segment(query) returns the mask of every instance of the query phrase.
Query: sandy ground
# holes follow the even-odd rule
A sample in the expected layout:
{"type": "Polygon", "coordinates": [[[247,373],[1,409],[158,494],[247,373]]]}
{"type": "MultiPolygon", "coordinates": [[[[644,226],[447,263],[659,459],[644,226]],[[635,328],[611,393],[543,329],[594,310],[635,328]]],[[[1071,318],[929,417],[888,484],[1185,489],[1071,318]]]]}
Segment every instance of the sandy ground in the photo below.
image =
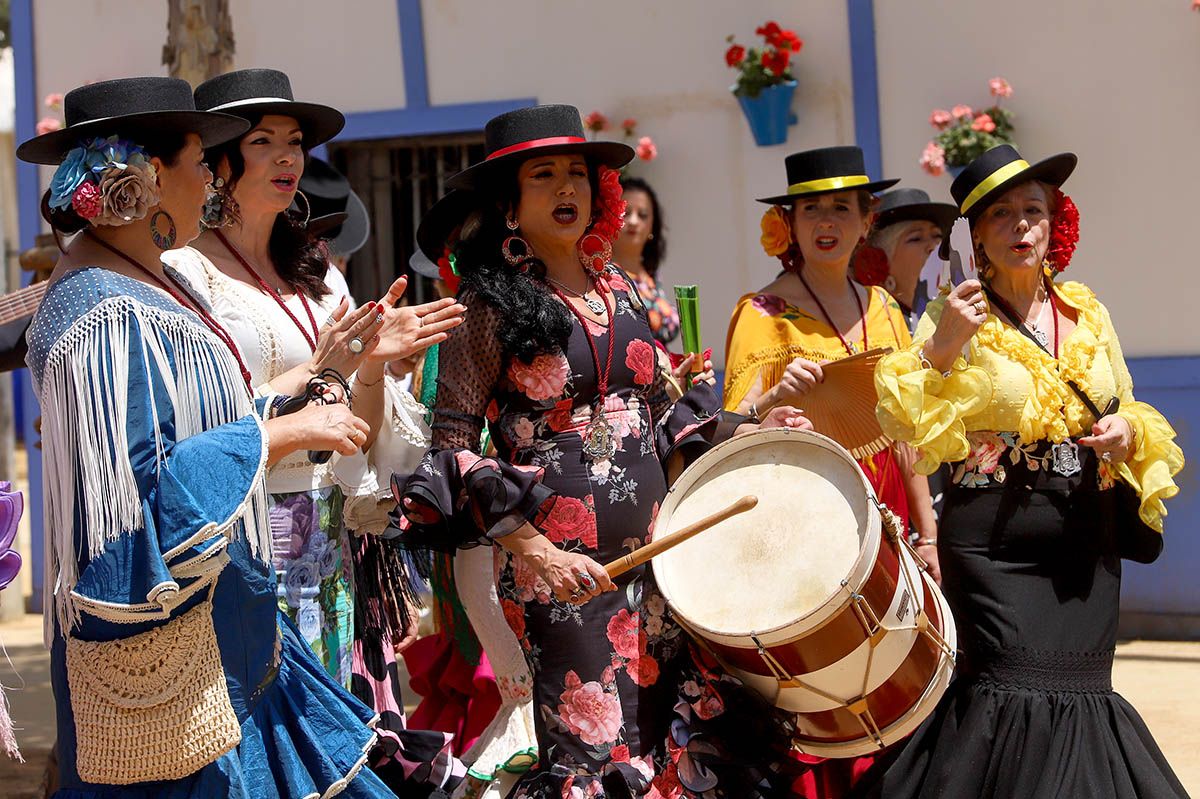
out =
{"type": "MultiPolygon", "coordinates": [[[[1200,799],[1200,709],[1193,700],[1200,687],[1200,642],[1132,641],[1118,646],[1113,685],[1139,710],[1188,791],[1200,799]]],[[[0,682],[6,687],[21,748],[27,762],[21,766],[0,756],[0,793],[3,799],[30,799],[38,796],[47,754],[55,739],[54,704],[48,676],[48,656],[41,643],[41,617],[27,614],[16,621],[0,625],[0,641],[5,645],[11,665],[0,660],[0,682]]]]}

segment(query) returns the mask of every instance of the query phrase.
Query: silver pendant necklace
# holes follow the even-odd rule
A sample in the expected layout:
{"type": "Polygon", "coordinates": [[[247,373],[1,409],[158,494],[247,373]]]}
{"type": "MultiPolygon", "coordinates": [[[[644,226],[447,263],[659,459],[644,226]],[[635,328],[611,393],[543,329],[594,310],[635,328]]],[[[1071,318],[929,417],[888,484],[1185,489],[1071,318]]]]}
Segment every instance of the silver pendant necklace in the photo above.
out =
{"type": "Polygon", "coordinates": [[[584,293],[579,292],[571,288],[552,278],[547,275],[546,280],[552,283],[570,296],[582,299],[590,312],[597,316],[602,316],[607,310],[606,306],[599,298],[590,298],[584,293]]]}

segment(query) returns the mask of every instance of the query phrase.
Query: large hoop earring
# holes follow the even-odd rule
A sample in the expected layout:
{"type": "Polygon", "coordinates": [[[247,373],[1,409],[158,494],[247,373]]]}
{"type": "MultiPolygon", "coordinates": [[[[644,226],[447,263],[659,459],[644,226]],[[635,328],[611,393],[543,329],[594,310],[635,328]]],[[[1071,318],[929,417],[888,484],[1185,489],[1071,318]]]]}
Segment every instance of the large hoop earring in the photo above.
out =
{"type": "Polygon", "coordinates": [[[515,233],[519,226],[515,219],[506,218],[506,228],[514,233],[504,240],[501,246],[501,253],[507,263],[514,268],[529,260],[532,254],[532,248],[525,239],[515,233]]]}
{"type": "Polygon", "coordinates": [[[305,207],[304,218],[301,223],[301,227],[306,228],[311,218],[311,204],[307,197],[302,190],[297,189],[296,194],[296,199],[302,199],[305,207]]]}
{"type": "Polygon", "coordinates": [[[612,257],[612,245],[610,241],[596,233],[587,233],[577,242],[577,254],[581,263],[589,272],[597,274],[602,273],[610,262],[612,257]]]}
{"type": "Polygon", "coordinates": [[[163,210],[159,210],[150,217],[150,232],[155,246],[164,251],[174,248],[177,237],[177,230],[173,219],[170,214],[163,210]],[[161,217],[165,217],[167,227],[166,231],[160,230],[160,221],[161,217]]]}

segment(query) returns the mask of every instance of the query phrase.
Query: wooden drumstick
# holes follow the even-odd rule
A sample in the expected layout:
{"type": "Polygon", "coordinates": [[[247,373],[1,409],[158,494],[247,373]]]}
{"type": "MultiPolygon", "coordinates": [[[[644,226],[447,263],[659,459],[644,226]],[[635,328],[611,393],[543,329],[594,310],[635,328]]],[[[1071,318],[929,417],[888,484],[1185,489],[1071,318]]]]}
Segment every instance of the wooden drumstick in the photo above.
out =
{"type": "Polygon", "coordinates": [[[654,557],[680,544],[694,536],[736,515],[750,510],[758,504],[757,496],[746,495],[729,506],[707,517],[697,521],[661,538],[655,540],[631,553],[609,563],[604,566],[610,578],[614,578],[632,569],[645,563],[654,557]]]}

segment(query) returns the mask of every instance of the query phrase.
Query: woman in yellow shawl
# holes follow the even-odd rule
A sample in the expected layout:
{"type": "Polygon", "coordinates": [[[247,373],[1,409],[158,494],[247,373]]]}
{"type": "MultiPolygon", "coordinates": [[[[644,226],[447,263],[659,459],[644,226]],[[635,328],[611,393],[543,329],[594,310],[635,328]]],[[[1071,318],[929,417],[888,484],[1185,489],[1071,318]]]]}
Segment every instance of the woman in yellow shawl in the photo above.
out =
{"type": "Polygon", "coordinates": [[[1160,546],[1165,500],[1179,492],[1173,479],[1184,464],[1174,431],[1158,410],[1133,398],[1132,384],[1109,313],[1084,284],[1051,279],[1067,266],[1078,236],[1078,212],[1060,187],[1074,169],[1077,157],[1067,152],[1030,165],[1006,144],[972,161],[951,187],[960,212],[970,220],[981,280],[967,280],[928,306],[911,347],[887,356],[877,365],[878,417],[886,432],[919,448],[918,470],[931,471],[941,462],[958,462],[941,521],[942,589],[956,619],[961,652],[955,681],[873,790],[886,797],[960,796],[1035,799],[1064,796],[1185,797],[1186,793],[1135,710],[1112,690],[1111,673],[1116,637],[1122,556],[1152,560],[1160,546]]]}
{"type": "MultiPolygon", "coordinates": [[[[852,281],[849,268],[855,253],[870,232],[876,193],[897,183],[896,179],[871,182],[865,174],[862,151],[856,147],[830,147],[790,155],[785,161],[789,187],[786,194],[759,200],[772,206],[763,217],[763,245],[768,254],[779,257],[786,271],[761,291],[741,297],[733,313],[726,342],[725,409],[758,418],[779,404],[804,408],[806,393],[824,378],[821,365],[879,346],[899,350],[910,344],[908,325],[897,302],[880,287],[862,287],[852,281]]],[[[927,560],[936,579],[936,525],[926,477],[914,474],[909,448],[889,447],[860,463],[878,498],[907,523],[911,519],[918,532],[918,552],[927,560]]],[[[806,777],[805,796],[825,798],[843,796],[871,762],[870,756],[853,760],[830,760],[816,765],[806,777]]]]}

